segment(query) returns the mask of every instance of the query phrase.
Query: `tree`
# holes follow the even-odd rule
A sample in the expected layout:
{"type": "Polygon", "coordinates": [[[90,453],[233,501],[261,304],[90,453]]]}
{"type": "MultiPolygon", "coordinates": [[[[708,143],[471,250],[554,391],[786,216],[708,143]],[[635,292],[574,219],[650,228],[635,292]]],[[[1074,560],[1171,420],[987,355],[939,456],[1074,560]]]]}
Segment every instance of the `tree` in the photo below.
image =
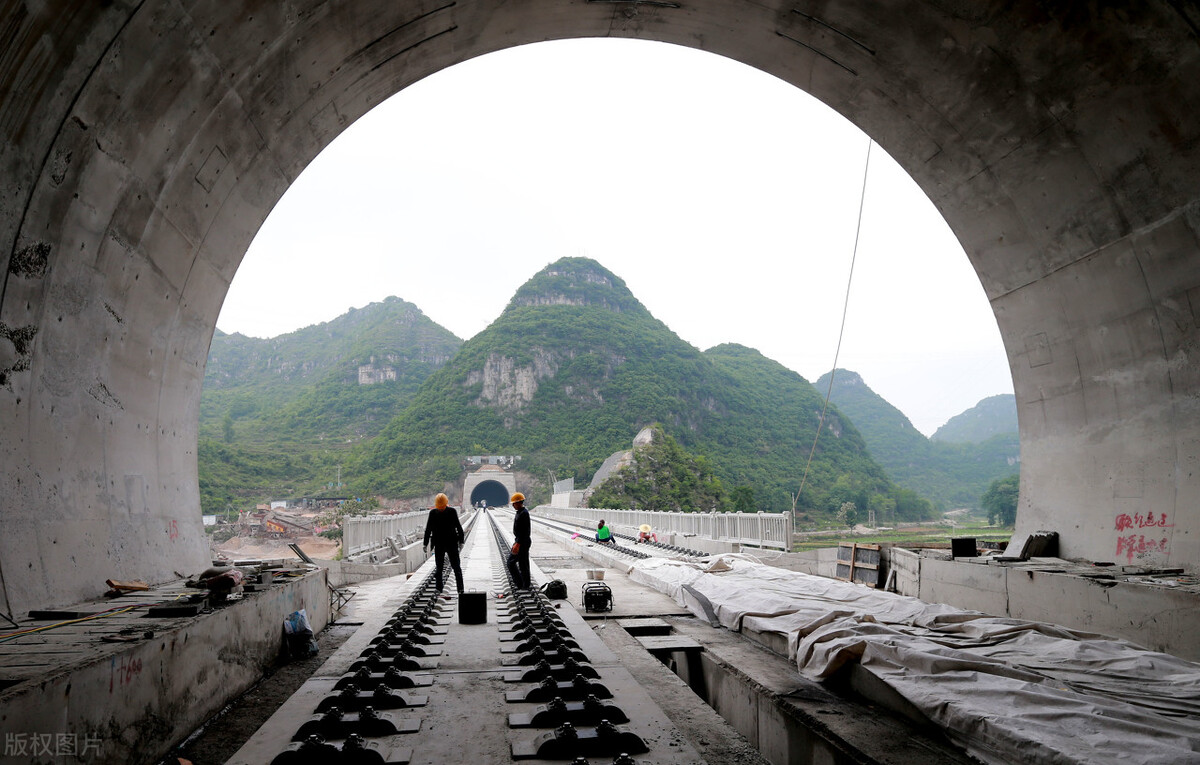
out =
{"type": "Polygon", "coordinates": [[[738,512],[751,513],[756,511],[753,488],[745,485],[739,485],[732,488],[730,494],[733,512],[738,512]]]}
{"type": "Polygon", "coordinates": [[[1015,523],[1019,494],[1019,474],[1015,474],[993,481],[981,498],[981,505],[988,513],[989,524],[998,524],[1004,526],[1011,526],[1015,523]]]}
{"type": "Polygon", "coordinates": [[[223,438],[225,443],[232,443],[235,437],[233,419],[230,412],[226,412],[222,422],[223,438]]]}
{"type": "Polygon", "coordinates": [[[380,503],[377,497],[370,496],[365,499],[360,498],[356,498],[352,500],[346,500],[341,503],[342,516],[364,516],[370,514],[370,512],[380,507],[380,503]]]}
{"type": "Polygon", "coordinates": [[[856,506],[854,502],[847,501],[842,503],[837,513],[837,520],[852,529],[858,524],[858,514],[856,506]]]}

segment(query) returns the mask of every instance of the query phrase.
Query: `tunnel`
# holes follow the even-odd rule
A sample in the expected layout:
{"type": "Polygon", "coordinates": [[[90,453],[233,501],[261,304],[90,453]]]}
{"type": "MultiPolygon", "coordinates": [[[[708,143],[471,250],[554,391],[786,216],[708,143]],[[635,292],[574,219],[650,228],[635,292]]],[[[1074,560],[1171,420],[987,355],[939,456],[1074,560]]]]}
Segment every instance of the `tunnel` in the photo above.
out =
{"type": "Polygon", "coordinates": [[[470,505],[475,505],[481,501],[485,501],[488,507],[502,507],[508,505],[511,494],[504,484],[494,480],[485,480],[477,485],[471,492],[469,499],[470,505]]]}
{"type": "MultiPolygon", "coordinates": [[[[97,596],[106,576],[161,581],[204,567],[209,553],[201,524],[197,478],[197,416],[206,357],[223,298],[258,227],[303,168],[354,120],[411,83],[469,58],[517,45],[577,37],[637,38],[692,47],[741,61],[804,89],[861,128],[904,167],[935,204],[965,249],[996,315],[1012,371],[1021,435],[1022,484],[1016,531],[1056,530],[1063,556],[1195,568],[1200,530],[1200,268],[1196,177],[1200,177],[1198,14],[1191,5],[1156,0],[1064,5],[859,0],[746,3],[721,0],[686,2],[418,1],[73,2],[5,2],[0,20],[0,161],[5,181],[0,207],[0,402],[4,411],[0,439],[0,609],[13,613],[97,596]]],[[[579,152],[609,150],[581,133],[579,152]]]]}

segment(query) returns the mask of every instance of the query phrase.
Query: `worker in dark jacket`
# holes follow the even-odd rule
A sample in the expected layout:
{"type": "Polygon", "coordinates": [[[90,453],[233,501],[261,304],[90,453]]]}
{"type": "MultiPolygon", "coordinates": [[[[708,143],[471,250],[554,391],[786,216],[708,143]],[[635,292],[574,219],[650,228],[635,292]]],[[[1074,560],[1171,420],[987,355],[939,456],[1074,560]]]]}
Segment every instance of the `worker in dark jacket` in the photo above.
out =
{"type": "Polygon", "coordinates": [[[529,549],[531,541],[531,523],[529,513],[524,504],[524,495],[518,492],[512,495],[510,502],[512,506],[516,511],[512,529],[515,542],[507,561],[507,567],[511,575],[515,587],[529,590],[531,581],[530,570],[529,549]]]}
{"type": "Polygon", "coordinates": [[[449,506],[447,494],[440,493],[435,496],[435,506],[430,512],[427,522],[423,545],[426,555],[432,539],[435,557],[436,585],[439,595],[443,588],[443,561],[447,555],[456,579],[457,591],[461,596],[464,590],[463,577],[460,566],[459,550],[466,539],[459,520],[456,508],[449,506]]]}

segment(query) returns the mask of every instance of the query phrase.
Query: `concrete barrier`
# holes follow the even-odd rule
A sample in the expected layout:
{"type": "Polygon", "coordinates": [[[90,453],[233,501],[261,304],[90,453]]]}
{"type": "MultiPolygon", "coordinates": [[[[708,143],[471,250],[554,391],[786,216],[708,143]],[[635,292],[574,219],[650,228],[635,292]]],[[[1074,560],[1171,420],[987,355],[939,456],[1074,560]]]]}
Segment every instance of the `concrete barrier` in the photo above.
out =
{"type": "Polygon", "coordinates": [[[42,679],[22,682],[0,693],[0,738],[6,742],[4,762],[38,762],[134,765],[159,761],[173,746],[252,685],[278,660],[283,644],[283,621],[289,613],[304,608],[315,632],[328,623],[330,603],[325,570],[317,570],[211,612],[184,619],[138,619],[155,636],[135,643],[95,643],[77,648],[79,658],[50,672],[42,679]],[[25,756],[9,759],[20,743],[28,754],[50,752],[49,757],[25,756]]]}
{"type": "Polygon", "coordinates": [[[386,564],[362,563],[342,560],[336,561],[317,560],[316,564],[328,572],[328,579],[330,587],[342,587],[366,581],[409,573],[412,569],[404,562],[386,564]]]}
{"type": "Polygon", "coordinates": [[[1041,570],[1035,565],[1002,565],[960,561],[920,554],[898,548],[884,549],[885,560],[897,574],[895,590],[901,594],[914,595],[929,603],[942,603],[989,614],[1043,622],[1124,639],[1152,650],[1164,652],[1192,661],[1200,661],[1200,643],[1194,637],[1200,633],[1200,595],[1193,590],[1115,579],[1098,579],[1061,571],[1041,570]]]}
{"type": "Polygon", "coordinates": [[[831,547],[808,551],[789,553],[778,553],[771,551],[748,550],[746,551],[771,566],[813,575],[834,578],[836,573],[837,547],[831,547]]]}

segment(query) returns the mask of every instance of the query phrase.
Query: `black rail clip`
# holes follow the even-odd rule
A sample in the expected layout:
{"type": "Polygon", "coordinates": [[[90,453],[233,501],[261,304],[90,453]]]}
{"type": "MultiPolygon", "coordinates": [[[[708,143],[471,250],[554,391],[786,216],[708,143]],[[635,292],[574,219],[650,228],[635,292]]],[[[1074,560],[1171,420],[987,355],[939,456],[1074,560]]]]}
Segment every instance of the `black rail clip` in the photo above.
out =
{"type": "Polygon", "coordinates": [[[560,695],[564,700],[577,701],[582,700],[590,694],[600,699],[613,699],[613,693],[603,684],[591,681],[578,674],[571,682],[556,681],[552,678],[545,678],[537,685],[526,692],[514,691],[506,694],[506,701],[511,702],[544,703],[560,695]]]}
{"type": "Polygon", "coordinates": [[[344,711],[359,710],[369,707],[379,710],[401,709],[427,705],[428,696],[408,696],[401,694],[385,685],[377,685],[373,691],[360,691],[357,686],[351,684],[340,690],[338,694],[325,697],[317,706],[316,712],[322,713],[336,707],[344,711]]]}
{"type": "Polygon", "coordinates": [[[302,741],[316,733],[324,739],[343,739],[355,734],[365,737],[378,737],[413,732],[419,729],[419,720],[404,720],[390,712],[376,712],[373,707],[367,706],[357,713],[343,713],[340,708],[334,707],[322,714],[315,715],[303,724],[292,737],[292,741],[302,741]]]}
{"type": "Polygon", "coordinates": [[[532,741],[512,743],[512,752],[514,759],[532,758],[547,759],[571,759],[581,756],[597,757],[627,754],[642,754],[649,751],[643,740],[634,733],[620,729],[609,721],[603,719],[596,728],[577,728],[569,723],[564,723],[553,731],[542,734],[532,741]]]}
{"type": "Polygon", "coordinates": [[[411,761],[413,749],[406,747],[396,747],[380,741],[368,741],[357,735],[351,735],[342,745],[340,749],[335,745],[327,742],[319,735],[312,735],[306,741],[290,744],[288,749],[276,756],[270,765],[406,765],[411,761]]]}
{"type": "Polygon", "coordinates": [[[584,725],[598,725],[601,720],[608,720],[613,723],[626,723],[630,720],[620,707],[610,703],[606,703],[590,694],[584,701],[568,702],[557,696],[547,704],[538,707],[531,713],[514,713],[509,715],[509,725],[514,728],[527,727],[546,728],[555,727],[567,722],[577,726],[584,725]]]}

